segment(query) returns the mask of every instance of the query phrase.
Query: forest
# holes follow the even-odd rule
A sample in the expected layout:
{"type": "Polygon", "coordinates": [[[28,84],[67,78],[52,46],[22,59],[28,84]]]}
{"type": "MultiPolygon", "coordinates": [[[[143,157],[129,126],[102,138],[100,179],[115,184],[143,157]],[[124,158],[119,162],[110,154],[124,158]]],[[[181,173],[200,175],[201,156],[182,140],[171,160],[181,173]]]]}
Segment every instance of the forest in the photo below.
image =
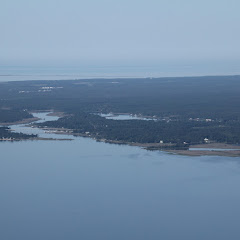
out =
{"type": "Polygon", "coordinates": [[[28,113],[27,111],[11,109],[0,109],[0,123],[10,123],[20,121],[24,119],[31,118],[33,117],[32,114],[28,113]]]}
{"type": "Polygon", "coordinates": [[[208,76],[202,77],[160,78],[125,79],[93,79],[50,81],[38,81],[4,82],[0,83],[0,122],[12,122],[32,117],[30,112],[45,110],[64,112],[66,116],[54,122],[48,122],[44,124],[50,127],[60,127],[71,129],[76,133],[83,133],[87,132],[96,138],[127,142],[154,143],[161,141],[181,144],[185,142],[191,144],[203,143],[206,137],[209,141],[240,144],[240,76],[208,76]],[[119,121],[104,118],[92,113],[111,113],[119,113],[134,114],[147,117],[155,117],[158,121],[127,120],[119,121]]]}
{"type": "Polygon", "coordinates": [[[160,121],[128,120],[117,120],[107,119],[94,114],[82,113],[77,113],[72,116],[68,116],[61,118],[57,121],[51,121],[40,124],[38,126],[42,127],[61,128],[72,129],[74,133],[88,134],[97,139],[103,139],[134,143],[158,143],[161,141],[165,143],[188,144],[195,144],[204,143],[205,138],[215,142],[221,142],[235,144],[240,143],[240,127],[239,122],[230,122],[223,124],[215,121],[211,122],[199,121],[200,122],[177,120],[168,122],[159,120],[160,121]]]}
{"type": "Polygon", "coordinates": [[[32,139],[37,137],[37,135],[32,135],[34,134],[28,135],[30,134],[17,133],[10,131],[11,130],[7,127],[0,127],[0,140],[21,140],[32,139]]]}

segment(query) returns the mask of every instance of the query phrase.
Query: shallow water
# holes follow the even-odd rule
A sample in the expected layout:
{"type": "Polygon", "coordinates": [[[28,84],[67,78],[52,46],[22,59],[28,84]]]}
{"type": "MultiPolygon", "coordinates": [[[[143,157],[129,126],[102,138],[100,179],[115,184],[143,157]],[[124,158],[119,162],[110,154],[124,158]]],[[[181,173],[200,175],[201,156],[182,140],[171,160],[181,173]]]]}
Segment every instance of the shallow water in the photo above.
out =
{"type": "MultiPolygon", "coordinates": [[[[88,240],[98,239],[111,240],[137,240],[156,239],[173,240],[177,239],[192,240],[205,239],[232,240],[239,239],[240,235],[239,223],[240,219],[240,193],[239,189],[240,177],[240,158],[209,156],[194,157],[173,155],[158,151],[148,151],[138,147],[101,143],[88,138],[72,137],[75,141],[36,141],[4,142],[0,144],[0,189],[1,193],[0,204],[0,239],[15,240],[21,239],[28,240],[47,240],[60,239],[77,240],[81,239],[88,240]]],[[[26,131],[39,131],[41,136],[50,137],[44,131],[37,129],[30,129],[26,131]]]]}
{"type": "Polygon", "coordinates": [[[147,121],[152,120],[156,121],[158,119],[150,118],[142,117],[134,115],[124,114],[114,114],[108,113],[110,114],[106,114],[100,113],[102,114],[98,114],[102,117],[107,118],[105,119],[121,120],[145,120],[147,121]]]}
{"type": "Polygon", "coordinates": [[[190,151],[233,151],[240,150],[240,149],[234,148],[232,149],[228,148],[224,149],[226,148],[189,148],[190,151]]]}

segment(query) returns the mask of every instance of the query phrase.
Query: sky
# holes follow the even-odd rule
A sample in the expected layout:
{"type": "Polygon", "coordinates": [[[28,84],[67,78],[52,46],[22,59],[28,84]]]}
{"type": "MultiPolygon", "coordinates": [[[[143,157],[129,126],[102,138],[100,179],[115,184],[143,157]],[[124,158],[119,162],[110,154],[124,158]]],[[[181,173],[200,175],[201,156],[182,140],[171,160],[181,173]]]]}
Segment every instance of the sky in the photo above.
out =
{"type": "Polygon", "coordinates": [[[100,63],[104,62],[113,63],[155,63],[159,61],[194,61],[225,60],[234,61],[240,59],[240,49],[239,45],[240,39],[240,12],[240,0],[115,0],[0,0],[0,64],[23,63],[41,63],[45,62],[52,63],[100,63]]]}

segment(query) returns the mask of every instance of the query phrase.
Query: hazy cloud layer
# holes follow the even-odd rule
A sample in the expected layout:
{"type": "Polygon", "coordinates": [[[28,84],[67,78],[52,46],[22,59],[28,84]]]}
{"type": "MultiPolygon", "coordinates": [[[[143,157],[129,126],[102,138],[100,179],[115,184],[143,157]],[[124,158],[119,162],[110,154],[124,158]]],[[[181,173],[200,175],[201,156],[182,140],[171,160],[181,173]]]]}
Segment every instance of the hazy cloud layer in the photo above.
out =
{"type": "Polygon", "coordinates": [[[239,29],[240,17],[239,11],[240,7],[240,1],[228,0],[204,0],[200,1],[188,0],[116,0],[90,0],[86,1],[76,0],[1,0],[0,15],[0,27],[1,31],[0,46],[0,62],[4,63],[10,61],[60,61],[64,62],[107,61],[119,62],[124,61],[152,61],[178,59],[192,60],[215,59],[238,59],[240,52],[239,44],[240,40],[240,33],[239,29]]]}

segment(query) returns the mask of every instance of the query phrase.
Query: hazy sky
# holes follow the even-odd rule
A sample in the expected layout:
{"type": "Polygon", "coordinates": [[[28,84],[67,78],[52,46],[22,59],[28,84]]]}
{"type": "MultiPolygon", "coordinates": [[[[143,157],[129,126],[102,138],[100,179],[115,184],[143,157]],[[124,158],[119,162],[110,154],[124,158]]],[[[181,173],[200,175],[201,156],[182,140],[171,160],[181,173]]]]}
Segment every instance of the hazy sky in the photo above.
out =
{"type": "Polygon", "coordinates": [[[240,6],[240,0],[134,0],[13,0],[0,0],[0,63],[15,62],[37,62],[45,61],[52,62],[56,61],[63,62],[111,62],[138,61],[153,62],[161,60],[183,60],[240,59],[240,16],[239,12],[240,6]]]}

